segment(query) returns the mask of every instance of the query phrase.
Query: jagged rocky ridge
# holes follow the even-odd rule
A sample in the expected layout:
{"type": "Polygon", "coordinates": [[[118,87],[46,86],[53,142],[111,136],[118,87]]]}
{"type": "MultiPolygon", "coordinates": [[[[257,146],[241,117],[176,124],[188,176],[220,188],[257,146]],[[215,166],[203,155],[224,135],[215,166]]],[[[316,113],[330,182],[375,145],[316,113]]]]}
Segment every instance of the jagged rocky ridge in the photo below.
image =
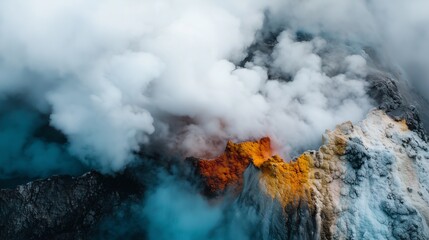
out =
{"type": "Polygon", "coordinates": [[[205,192],[214,193],[219,197],[229,189],[242,189],[238,197],[243,202],[251,202],[258,209],[261,222],[259,227],[263,228],[263,219],[271,219],[271,223],[258,238],[263,239],[429,239],[429,188],[427,175],[429,154],[429,146],[414,132],[410,130],[404,121],[395,121],[380,110],[371,111],[365,120],[358,124],[347,122],[337,126],[335,130],[325,132],[323,144],[318,151],[308,151],[289,163],[283,161],[277,156],[271,157],[267,149],[268,139],[236,144],[229,142],[225,154],[214,160],[201,160],[196,166],[205,184],[205,192]],[[235,167],[247,164],[247,169],[235,167]],[[253,191],[249,191],[249,182],[253,185],[253,191]],[[243,176],[242,180],[236,179],[237,174],[243,176]],[[211,162],[218,162],[215,166],[211,162]]]}

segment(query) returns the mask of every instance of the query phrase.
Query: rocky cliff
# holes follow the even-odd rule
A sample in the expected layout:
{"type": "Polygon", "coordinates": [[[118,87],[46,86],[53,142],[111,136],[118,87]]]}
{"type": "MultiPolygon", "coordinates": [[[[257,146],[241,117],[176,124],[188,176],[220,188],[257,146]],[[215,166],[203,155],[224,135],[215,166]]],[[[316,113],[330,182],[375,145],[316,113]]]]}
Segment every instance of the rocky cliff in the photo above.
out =
{"type": "Polygon", "coordinates": [[[0,190],[0,239],[87,239],[96,224],[105,216],[110,213],[122,203],[133,196],[138,196],[141,191],[141,186],[132,179],[124,175],[115,177],[105,176],[92,170],[81,177],[59,176],[54,176],[44,180],[35,181],[19,186],[14,189],[6,189],[0,190]]]}
{"type": "Polygon", "coordinates": [[[365,120],[357,124],[347,122],[337,126],[334,130],[326,132],[323,138],[323,145],[316,151],[308,151],[290,162],[286,162],[278,156],[272,154],[269,143],[269,138],[236,144],[229,142],[224,153],[218,158],[210,160],[201,160],[197,166],[204,183],[206,192],[224,193],[226,188],[236,191],[256,177],[259,194],[252,191],[241,191],[239,198],[244,199],[249,198],[254,199],[256,205],[260,206],[258,215],[262,218],[275,218],[284,228],[270,227],[263,238],[294,239],[429,239],[429,189],[427,173],[429,169],[429,146],[417,133],[410,131],[405,121],[396,121],[380,110],[371,111],[365,120]],[[282,209],[281,211],[268,211],[267,208],[282,209]],[[256,169],[249,171],[251,175],[243,173],[249,168],[256,169]],[[268,197],[256,197],[260,194],[268,197]],[[267,216],[271,214],[279,216],[267,216]]]}

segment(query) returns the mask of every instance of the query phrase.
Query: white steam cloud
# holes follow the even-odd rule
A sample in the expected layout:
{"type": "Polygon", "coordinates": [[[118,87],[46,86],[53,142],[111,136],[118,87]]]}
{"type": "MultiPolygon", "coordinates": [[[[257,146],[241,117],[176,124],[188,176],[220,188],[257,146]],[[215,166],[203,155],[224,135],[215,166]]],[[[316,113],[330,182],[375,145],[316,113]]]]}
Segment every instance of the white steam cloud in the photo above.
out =
{"type": "MultiPolygon", "coordinates": [[[[66,135],[70,143],[69,151],[87,164],[107,172],[120,170],[133,159],[133,154],[143,144],[148,144],[154,138],[163,138],[166,143],[191,155],[200,155],[211,151],[227,139],[244,140],[266,136],[272,137],[279,152],[286,156],[295,151],[317,144],[323,131],[342,121],[349,120],[356,121],[363,117],[371,105],[365,93],[367,65],[362,46],[369,44],[376,46],[403,30],[399,28],[385,29],[386,19],[377,16],[380,10],[391,16],[401,16],[396,7],[386,1],[374,3],[332,0],[326,1],[256,1],[166,0],[152,1],[116,0],[102,1],[34,1],[0,1],[0,97],[20,95],[41,112],[50,114],[50,123],[66,135]],[[256,51],[253,58],[242,66],[238,64],[246,57],[250,44],[262,41],[258,33],[267,29],[280,29],[277,43],[271,51],[256,51]],[[305,31],[313,36],[304,42],[296,37],[296,31],[305,31]],[[270,70],[290,79],[271,77],[270,70]],[[353,46],[337,43],[351,41],[353,46]]],[[[414,21],[405,21],[408,31],[412,31],[414,21]]],[[[429,17],[420,14],[420,22],[429,23],[429,17]]],[[[414,9],[408,6],[404,11],[414,9]]]]}

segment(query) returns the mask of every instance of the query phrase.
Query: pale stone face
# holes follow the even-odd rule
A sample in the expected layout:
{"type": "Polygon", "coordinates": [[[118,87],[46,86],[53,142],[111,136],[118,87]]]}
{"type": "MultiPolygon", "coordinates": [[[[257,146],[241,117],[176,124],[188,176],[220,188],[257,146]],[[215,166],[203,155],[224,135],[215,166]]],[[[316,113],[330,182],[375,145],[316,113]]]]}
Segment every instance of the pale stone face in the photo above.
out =
{"type": "MultiPolygon", "coordinates": [[[[296,211],[304,211],[307,216],[294,223],[305,228],[315,223],[316,235],[324,239],[335,238],[345,239],[354,238],[362,239],[419,238],[423,239],[429,236],[427,225],[429,210],[428,180],[426,176],[429,165],[426,160],[429,159],[429,146],[414,132],[410,131],[404,121],[394,121],[381,110],[372,110],[362,122],[355,124],[348,122],[339,125],[332,131],[326,131],[323,144],[318,151],[308,151],[290,162],[286,162],[278,156],[270,157],[270,151],[261,151],[269,148],[269,143],[263,140],[236,144],[229,142],[225,153],[215,161],[221,161],[229,164],[219,164],[214,168],[205,168],[205,174],[212,169],[211,176],[219,175],[219,180],[223,174],[222,165],[232,171],[235,162],[245,162],[242,167],[255,166],[254,175],[258,178],[260,194],[266,195],[272,204],[280,204],[285,222],[293,221],[290,214],[296,211]]],[[[242,168],[236,179],[229,179],[228,184],[246,185],[245,168],[242,168]]],[[[246,192],[242,192],[240,196],[246,198],[246,192]]],[[[202,163],[209,163],[214,160],[206,160],[202,163]]],[[[262,215],[268,214],[262,211],[262,215]]]]}

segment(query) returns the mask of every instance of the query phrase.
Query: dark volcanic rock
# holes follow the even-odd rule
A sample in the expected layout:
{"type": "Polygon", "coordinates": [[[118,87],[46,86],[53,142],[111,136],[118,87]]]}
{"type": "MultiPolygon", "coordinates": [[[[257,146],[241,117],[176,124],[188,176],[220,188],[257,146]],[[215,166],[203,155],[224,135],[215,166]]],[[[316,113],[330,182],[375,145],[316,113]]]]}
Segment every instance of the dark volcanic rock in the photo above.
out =
{"type": "Polygon", "coordinates": [[[307,202],[300,200],[298,204],[290,204],[285,207],[285,218],[286,222],[285,225],[286,233],[284,239],[296,240],[303,239],[318,239],[317,227],[316,212],[314,209],[310,209],[309,205],[307,202]]]}
{"type": "Polygon", "coordinates": [[[0,190],[0,239],[82,239],[87,235],[103,216],[110,213],[123,201],[127,199],[131,196],[140,192],[140,186],[133,180],[125,175],[114,176],[116,177],[102,175],[96,171],[91,171],[80,177],[75,178],[70,176],[55,176],[44,180],[40,180],[16,187],[16,189],[6,189],[0,190]]]}
{"type": "Polygon", "coordinates": [[[403,83],[399,81],[393,76],[384,72],[375,71],[368,75],[367,80],[369,84],[368,95],[375,100],[381,110],[383,110],[390,116],[398,120],[405,119],[407,124],[410,129],[418,133],[421,138],[426,139],[426,134],[429,127],[429,119],[421,119],[422,112],[426,114],[428,105],[425,99],[414,93],[403,83]]]}

